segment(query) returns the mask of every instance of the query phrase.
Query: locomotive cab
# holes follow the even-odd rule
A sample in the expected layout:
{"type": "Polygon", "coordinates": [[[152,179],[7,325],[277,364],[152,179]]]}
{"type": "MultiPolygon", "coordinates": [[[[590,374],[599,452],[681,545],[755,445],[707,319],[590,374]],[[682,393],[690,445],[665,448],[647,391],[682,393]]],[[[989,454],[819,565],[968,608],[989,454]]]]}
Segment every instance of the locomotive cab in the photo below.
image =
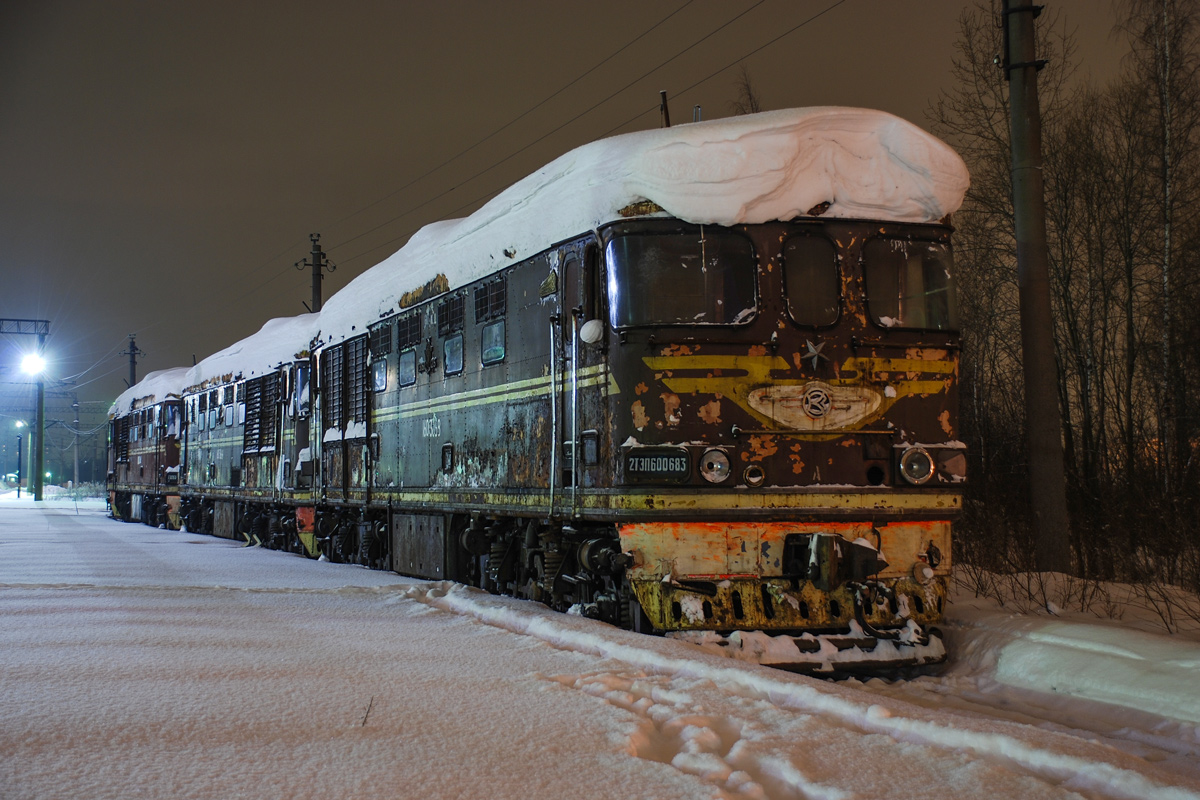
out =
{"type": "Polygon", "coordinates": [[[963,445],[956,440],[958,347],[948,226],[815,220],[724,228],[653,219],[620,223],[603,231],[610,344],[609,368],[621,392],[609,395],[615,449],[610,460],[623,518],[617,523],[621,550],[632,558],[627,577],[651,626],[664,631],[764,631],[913,638],[940,620],[949,572],[950,521],[958,512],[965,467],[963,445]]]}

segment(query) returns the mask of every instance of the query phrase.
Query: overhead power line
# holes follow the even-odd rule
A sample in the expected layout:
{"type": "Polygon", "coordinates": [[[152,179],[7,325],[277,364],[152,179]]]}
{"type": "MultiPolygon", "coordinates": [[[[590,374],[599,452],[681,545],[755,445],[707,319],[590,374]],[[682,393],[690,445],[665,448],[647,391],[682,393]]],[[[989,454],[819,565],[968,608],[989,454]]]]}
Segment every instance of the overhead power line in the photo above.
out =
{"type": "MultiPolygon", "coordinates": [[[[565,127],[652,74],[758,6],[759,2],[661,64],[561,125],[498,162],[463,181],[461,186],[483,175],[565,127]]],[[[753,55],[770,47],[843,4],[847,0],[837,0],[835,2],[766,42],[747,51],[736,59],[676,93],[681,95],[703,84],[753,55]]],[[[412,235],[416,228],[348,258],[345,263],[353,261],[379,249],[396,243],[412,235]]],[[[498,193],[502,189],[493,189],[447,213],[442,219],[452,216],[498,193]]],[[[656,103],[606,132],[598,138],[603,138],[628,125],[648,113],[658,110],[660,104],[656,103]]],[[[382,227],[446,195],[459,187],[455,186],[377,227],[382,227]]]]}
{"type": "MultiPolygon", "coordinates": [[[[681,95],[701,85],[750,57],[766,49],[846,2],[846,0],[838,0],[836,2],[767,42],[748,51],[743,55],[698,81],[677,92],[676,96],[681,95]]],[[[659,108],[659,104],[656,103],[623,123],[608,130],[602,136],[607,136],[624,127],[644,115],[659,108]]]]}
{"type": "MultiPolygon", "coordinates": [[[[595,110],[703,43],[762,5],[767,0],[759,0],[641,75],[537,138],[447,189],[354,236],[338,243],[339,248],[409,216],[494,170],[595,110]]],[[[335,226],[379,205],[482,145],[585,78],[690,6],[694,0],[688,0],[682,5],[586,71],[525,111],[463,150],[383,197],[337,220],[335,226]]],[[[775,44],[843,4],[847,0],[838,0],[827,7],[737,58],[674,94],[680,95],[699,86],[753,55],[775,44]]],[[[383,248],[405,240],[422,226],[417,227],[344,259],[343,266],[383,248]]],[[[289,272],[286,267],[243,293],[241,297],[252,295],[289,272]]],[[[484,200],[501,190],[493,189],[476,197],[441,217],[443,219],[484,200]]],[[[605,132],[600,138],[606,137],[659,107],[657,103],[605,132]]],[[[290,246],[250,271],[255,272],[279,259],[295,245],[290,246]]]]}
{"type": "MultiPolygon", "coordinates": [[[[331,224],[336,226],[382,203],[460,158],[518,122],[591,74],[688,7],[695,0],[688,1],[598,63],[519,115],[448,159],[381,198],[354,212],[343,217],[331,224]]],[[[344,246],[378,229],[378,226],[341,242],[334,246],[344,246]]]]}
{"type": "MultiPolygon", "coordinates": [[[[627,83],[602,99],[525,145],[448,189],[372,228],[368,233],[389,225],[451,193],[460,187],[471,182],[495,169],[585,116],[690,51],[763,4],[767,0],[760,0],[752,6],[744,10],[635,79],[627,83]]],[[[342,263],[349,263],[371,252],[399,240],[402,236],[371,248],[347,259],[342,263]]],[[[473,203],[468,203],[459,208],[465,208],[473,203]]]]}
{"type": "MultiPolygon", "coordinates": [[[[621,54],[672,18],[692,4],[695,0],[688,0],[682,5],[621,46],[606,58],[598,62],[591,68],[540,101],[516,116],[481,139],[434,167],[428,170],[402,186],[356,211],[351,212],[330,224],[337,225],[355,217],[396,196],[411,186],[437,172],[486,142],[519,122],[588,76],[621,54]]],[[[416,211],[451,192],[458,187],[452,187],[441,194],[390,219],[345,240],[331,247],[341,247],[372,233],[416,211]]],[[[287,274],[287,269],[283,269],[241,294],[239,298],[249,296],[287,274]]],[[[261,270],[280,259],[295,247],[294,243],[290,243],[279,252],[250,270],[251,273],[261,270]]],[[[372,247],[370,253],[379,247],[372,247]]],[[[756,5],[762,5],[762,0],[756,5]]]]}

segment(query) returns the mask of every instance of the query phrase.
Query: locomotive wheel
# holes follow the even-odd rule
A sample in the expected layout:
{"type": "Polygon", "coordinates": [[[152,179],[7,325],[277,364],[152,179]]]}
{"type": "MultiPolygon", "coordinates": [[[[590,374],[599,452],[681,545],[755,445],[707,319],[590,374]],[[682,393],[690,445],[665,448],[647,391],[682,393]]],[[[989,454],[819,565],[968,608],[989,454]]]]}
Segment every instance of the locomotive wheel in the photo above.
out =
{"type": "Polygon", "coordinates": [[[356,526],[347,522],[340,525],[333,541],[336,556],[335,560],[341,563],[358,563],[358,538],[356,526]]]}

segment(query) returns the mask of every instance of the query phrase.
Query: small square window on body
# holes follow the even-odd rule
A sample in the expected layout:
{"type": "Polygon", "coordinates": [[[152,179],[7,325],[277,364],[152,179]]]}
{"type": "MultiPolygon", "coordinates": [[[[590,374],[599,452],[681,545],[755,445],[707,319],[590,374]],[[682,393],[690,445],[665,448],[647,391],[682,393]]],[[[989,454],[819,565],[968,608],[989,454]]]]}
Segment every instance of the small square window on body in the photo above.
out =
{"type": "Polygon", "coordinates": [[[501,362],[505,357],[505,321],[502,319],[484,326],[482,330],[481,343],[481,360],[484,365],[489,365],[501,362]]]}
{"type": "Polygon", "coordinates": [[[376,393],[386,391],[387,387],[387,362],[386,358],[378,358],[372,363],[373,389],[376,393]]]}
{"type": "Polygon", "coordinates": [[[444,354],[445,375],[453,375],[461,373],[463,369],[463,337],[461,333],[448,337],[443,343],[444,354]]]}
{"type": "Polygon", "coordinates": [[[398,358],[398,382],[400,386],[407,386],[416,383],[416,351],[411,349],[401,353],[398,358]]]}

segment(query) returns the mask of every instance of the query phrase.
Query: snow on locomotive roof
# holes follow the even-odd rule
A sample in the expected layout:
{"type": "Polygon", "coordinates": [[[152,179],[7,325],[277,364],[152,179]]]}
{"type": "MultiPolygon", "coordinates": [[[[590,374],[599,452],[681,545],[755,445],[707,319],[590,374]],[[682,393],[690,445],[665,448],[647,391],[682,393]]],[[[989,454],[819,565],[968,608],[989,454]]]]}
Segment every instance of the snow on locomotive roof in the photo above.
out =
{"type": "MultiPolygon", "coordinates": [[[[905,120],[880,111],[830,106],[769,112],[619,135],[576,148],[506,189],[467,218],[435,223],[422,228],[399,251],[360,275],[326,302],[320,313],[269,321],[260,331],[188,368],[173,393],[216,379],[248,378],[267,373],[305,349],[363,333],[370,323],[397,310],[400,298],[442,276],[451,290],[620,217],[621,208],[649,200],[671,216],[693,223],[725,225],[795,219],[828,204],[820,216],[910,222],[935,222],[958,209],[970,182],[964,162],[948,145],[905,120]]],[[[149,391],[146,380],[119,396],[113,412],[126,414],[134,399],[164,392],[165,386],[149,391]]]]}

